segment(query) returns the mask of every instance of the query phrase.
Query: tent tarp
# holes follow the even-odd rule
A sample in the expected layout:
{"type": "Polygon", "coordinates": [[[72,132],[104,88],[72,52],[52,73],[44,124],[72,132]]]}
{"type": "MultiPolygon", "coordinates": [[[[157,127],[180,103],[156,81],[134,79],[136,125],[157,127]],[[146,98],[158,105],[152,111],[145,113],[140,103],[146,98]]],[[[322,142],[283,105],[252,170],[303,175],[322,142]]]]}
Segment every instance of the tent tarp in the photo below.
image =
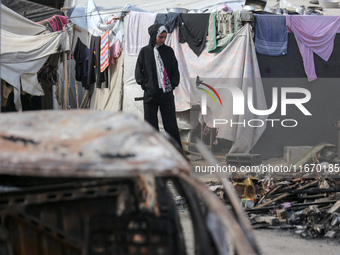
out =
{"type": "Polygon", "coordinates": [[[20,93],[21,89],[30,94],[40,96],[44,94],[43,90],[37,79],[37,73],[46,61],[50,55],[70,50],[70,45],[71,31],[66,28],[64,30],[52,33],[40,34],[36,34],[45,31],[45,27],[36,24],[20,16],[3,5],[1,5],[1,19],[6,21],[5,26],[1,26],[1,78],[3,79],[15,88],[14,93],[14,99],[17,110],[21,110],[20,93]],[[20,23],[20,29],[18,29],[18,23],[20,23]],[[13,29],[10,25],[13,24],[13,29]],[[22,30],[26,32],[21,33],[22,30]]]}
{"type": "MultiPolygon", "coordinates": [[[[1,29],[12,32],[13,33],[23,35],[34,35],[42,33],[47,31],[47,28],[44,26],[29,20],[18,14],[9,8],[2,4],[1,5],[1,29]]],[[[3,44],[0,45],[3,46],[3,44]]]]}

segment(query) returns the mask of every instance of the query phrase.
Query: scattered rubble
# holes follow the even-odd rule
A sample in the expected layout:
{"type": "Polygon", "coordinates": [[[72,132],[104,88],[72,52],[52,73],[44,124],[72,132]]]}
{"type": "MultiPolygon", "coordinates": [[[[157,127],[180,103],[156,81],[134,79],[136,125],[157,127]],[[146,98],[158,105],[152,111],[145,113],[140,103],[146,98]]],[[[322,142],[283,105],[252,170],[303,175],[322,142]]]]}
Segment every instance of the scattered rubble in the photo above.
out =
{"type": "MultiPolygon", "coordinates": [[[[255,177],[245,177],[242,182],[239,175],[237,179],[233,178],[234,187],[240,198],[240,203],[248,215],[254,229],[255,228],[267,228],[294,229],[295,233],[304,237],[314,238],[319,237],[336,238],[340,238],[340,179],[333,178],[329,179],[324,178],[320,179],[306,179],[302,178],[284,179],[280,179],[266,178],[262,179],[255,177]]],[[[221,185],[216,184],[212,186],[208,184],[210,190],[214,192],[224,200],[224,192],[221,185]]]]}
{"type": "MultiPolygon", "coordinates": [[[[232,174],[230,178],[232,182],[240,200],[240,204],[246,212],[252,224],[252,228],[263,228],[292,229],[297,234],[303,237],[314,238],[318,237],[335,238],[340,238],[340,165],[338,155],[338,150],[335,145],[324,143],[320,143],[304,152],[292,162],[287,165],[290,171],[286,173],[281,172],[274,175],[271,173],[258,173],[246,175],[237,172],[232,174]]],[[[210,189],[228,204],[229,202],[221,183],[207,183],[210,189]]]]}

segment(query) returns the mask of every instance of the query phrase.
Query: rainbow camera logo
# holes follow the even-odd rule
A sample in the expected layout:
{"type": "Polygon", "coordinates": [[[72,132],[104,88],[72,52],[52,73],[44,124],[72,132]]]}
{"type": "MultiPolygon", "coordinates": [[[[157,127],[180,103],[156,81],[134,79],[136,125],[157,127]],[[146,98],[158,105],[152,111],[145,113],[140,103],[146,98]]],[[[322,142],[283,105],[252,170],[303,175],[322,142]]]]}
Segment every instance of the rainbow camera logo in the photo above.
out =
{"type": "MultiPolygon", "coordinates": [[[[204,86],[211,90],[217,97],[219,101],[221,106],[223,106],[222,101],[219,94],[217,92],[213,87],[205,83],[201,80],[200,79],[198,75],[196,79],[196,84],[197,88],[207,93],[213,100],[216,106],[217,104],[216,100],[213,94],[208,90],[204,88],[203,88],[199,86],[204,86]]],[[[207,103],[206,100],[206,95],[203,94],[202,97],[202,114],[205,115],[206,115],[206,107],[207,103]]]]}

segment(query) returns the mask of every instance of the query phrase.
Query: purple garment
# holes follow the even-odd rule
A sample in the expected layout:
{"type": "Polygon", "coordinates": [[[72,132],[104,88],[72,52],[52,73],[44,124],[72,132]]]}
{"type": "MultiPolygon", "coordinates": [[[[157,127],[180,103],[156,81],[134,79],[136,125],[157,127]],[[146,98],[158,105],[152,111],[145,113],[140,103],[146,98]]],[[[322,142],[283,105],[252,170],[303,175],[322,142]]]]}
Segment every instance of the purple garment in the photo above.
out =
{"type": "Polygon", "coordinates": [[[296,15],[291,16],[286,16],[286,24],[294,34],[302,57],[305,71],[309,82],[318,79],[315,70],[313,51],[319,56],[327,62],[333,51],[334,45],[334,40],[336,35],[340,30],[340,16],[318,16],[296,15]]]}

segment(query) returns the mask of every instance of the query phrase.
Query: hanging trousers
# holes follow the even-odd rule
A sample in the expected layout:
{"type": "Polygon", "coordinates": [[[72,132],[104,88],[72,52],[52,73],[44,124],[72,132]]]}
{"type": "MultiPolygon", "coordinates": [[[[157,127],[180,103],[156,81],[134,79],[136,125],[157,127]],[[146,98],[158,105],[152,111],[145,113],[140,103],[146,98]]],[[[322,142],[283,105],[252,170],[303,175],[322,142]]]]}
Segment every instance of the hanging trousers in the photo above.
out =
{"type": "Polygon", "coordinates": [[[158,107],[160,110],[164,128],[166,132],[170,134],[178,144],[178,145],[182,150],[182,146],[179,133],[176,116],[175,111],[175,106],[174,102],[167,103],[165,104],[156,102],[152,100],[148,102],[144,102],[144,119],[152,125],[155,129],[159,131],[158,119],[157,115],[158,111],[158,107]]]}

